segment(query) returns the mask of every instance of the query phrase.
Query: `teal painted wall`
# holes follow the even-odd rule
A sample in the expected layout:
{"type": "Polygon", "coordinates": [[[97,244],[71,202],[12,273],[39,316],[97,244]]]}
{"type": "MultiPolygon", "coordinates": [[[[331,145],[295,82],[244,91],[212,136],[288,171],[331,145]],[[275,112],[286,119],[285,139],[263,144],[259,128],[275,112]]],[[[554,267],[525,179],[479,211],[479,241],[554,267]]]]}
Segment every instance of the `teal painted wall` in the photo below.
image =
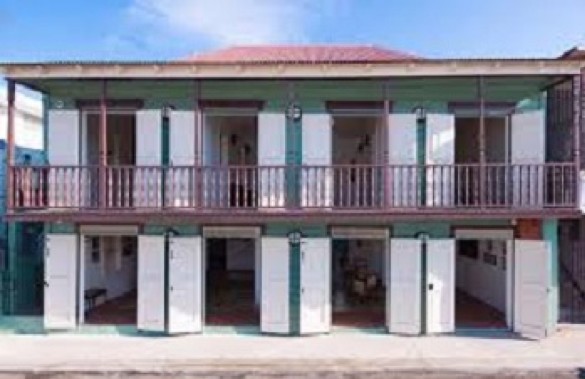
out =
{"type": "Polygon", "coordinates": [[[392,225],[392,229],[391,236],[398,238],[414,238],[419,233],[423,232],[429,234],[430,238],[448,238],[451,234],[451,225],[447,222],[414,222],[412,223],[396,223],[392,225]]]}

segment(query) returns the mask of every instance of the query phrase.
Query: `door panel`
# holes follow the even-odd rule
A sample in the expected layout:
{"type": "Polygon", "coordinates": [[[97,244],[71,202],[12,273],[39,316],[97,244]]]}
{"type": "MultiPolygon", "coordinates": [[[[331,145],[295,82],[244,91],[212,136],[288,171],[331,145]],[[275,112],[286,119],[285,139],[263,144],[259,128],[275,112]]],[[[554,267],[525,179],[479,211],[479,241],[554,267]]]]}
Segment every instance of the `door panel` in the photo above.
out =
{"type": "Polygon", "coordinates": [[[178,166],[191,166],[195,164],[195,112],[191,111],[177,111],[173,110],[170,114],[170,162],[172,166],[175,166],[170,172],[167,185],[169,195],[168,204],[177,207],[185,207],[190,205],[190,200],[192,201],[193,186],[194,182],[193,171],[188,167],[175,167],[178,166]]]}
{"type": "Polygon", "coordinates": [[[144,331],[165,332],[165,272],[164,236],[152,236],[140,235],[138,238],[138,323],[137,328],[144,331]]]}
{"type": "Polygon", "coordinates": [[[514,331],[527,338],[536,339],[545,338],[551,331],[549,320],[550,264],[550,246],[546,241],[536,240],[516,240],[514,250],[514,288],[514,331]]]}
{"type": "Polygon", "coordinates": [[[388,328],[391,333],[414,335],[420,334],[421,330],[421,291],[422,285],[421,268],[421,242],[417,239],[402,239],[392,238],[390,241],[390,259],[389,298],[386,303],[387,310],[386,311],[388,328]]]}
{"type": "Polygon", "coordinates": [[[427,333],[446,333],[453,332],[455,328],[455,256],[455,241],[451,239],[437,240],[431,240],[427,241],[427,316],[427,333]]]}
{"type": "Polygon", "coordinates": [[[282,334],[288,334],[290,331],[289,318],[289,245],[288,238],[280,237],[262,237],[261,240],[261,312],[261,331],[265,333],[282,334]]]}
{"type": "Polygon", "coordinates": [[[173,237],[169,242],[169,311],[168,332],[172,334],[201,332],[203,321],[202,310],[202,291],[203,283],[202,260],[202,242],[201,237],[173,237]]]}
{"type": "MultiPolygon", "coordinates": [[[[80,150],[79,143],[79,135],[80,131],[79,122],[80,118],[78,110],[50,110],[48,113],[48,135],[47,156],[50,164],[54,166],[78,166],[80,162],[79,154],[80,150]]],[[[83,174],[79,171],[74,169],[52,171],[45,180],[48,180],[48,198],[49,206],[54,207],[76,207],[80,206],[80,193],[79,188],[81,175],[86,182],[90,179],[90,173],[84,171],[83,174]]],[[[82,188],[82,199],[87,195],[85,188],[82,188]]]]}
{"type": "MultiPolygon", "coordinates": [[[[258,166],[284,166],[286,162],[286,119],[284,114],[278,113],[267,113],[261,112],[258,116],[258,166]]],[[[266,168],[261,168],[258,174],[259,178],[259,190],[260,194],[259,203],[259,207],[284,207],[285,196],[284,169],[275,167],[270,167],[266,168]]]]}
{"type": "Polygon", "coordinates": [[[45,261],[45,283],[44,306],[44,327],[47,329],[74,329],[77,324],[77,249],[77,235],[73,234],[48,234],[46,238],[45,261]]]}
{"type": "Polygon", "coordinates": [[[417,165],[417,123],[415,114],[392,114],[388,116],[388,141],[389,163],[391,166],[389,170],[392,192],[390,196],[390,201],[393,206],[398,207],[412,207],[417,205],[418,192],[417,185],[418,182],[417,177],[418,173],[408,166],[403,165],[417,165]]]}
{"type": "Polygon", "coordinates": [[[455,176],[453,171],[453,167],[455,156],[455,120],[454,115],[446,114],[427,114],[426,164],[431,165],[427,172],[427,205],[438,207],[448,207],[453,205],[455,176]]]}
{"type": "Polygon", "coordinates": [[[300,326],[301,334],[305,334],[324,333],[329,332],[331,324],[331,242],[330,238],[305,238],[301,244],[301,315],[300,326]]]}
{"type": "MultiPolygon", "coordinates": [[[[310,166],[330,166],[332,162],[332,122],[330,114],[311,114],[303,116],[302,131],[302,164],[310,166]]],[[[303,171],[302,176],[302,184],[301,199],[303,207],[326,207],[331,206],[332,200],[332,183],[333,173],[330,167],[322,167],[318,168],[313,168],[309,171],[303,171]]]]}
{"type": "MultiPolygon", "coordinates": [[[[161,139],[161,128],[162,118],[160,110],[141,110],[136,112],[136,123],[137,127],[136,140],[136,166],[160,166],[162,162],[161,149],[162,144],[161,139]]],[[[135,198],[134,204],[140,207],[158,207],[162,204],[161,192],[162,178],[161,171],[155,169],[149,170],[136,170],[134,190],[135,198]]]]}

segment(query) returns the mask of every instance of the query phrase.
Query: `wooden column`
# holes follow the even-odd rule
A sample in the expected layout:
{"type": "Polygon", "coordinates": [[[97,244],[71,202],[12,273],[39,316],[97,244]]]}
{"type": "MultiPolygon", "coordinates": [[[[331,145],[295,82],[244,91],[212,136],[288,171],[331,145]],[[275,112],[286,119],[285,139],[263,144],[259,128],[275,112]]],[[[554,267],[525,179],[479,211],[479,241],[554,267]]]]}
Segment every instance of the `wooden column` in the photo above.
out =
{"type": "Polygon", "coordinates": [[[203,164],[203,118],[200,101],[201,99],[201,83],[197,80],[193,80],[193,96],[194,118],[194,170],[196,191],[195,202],[195,208],[203,207],[204,197],[203,198],[204,186],[203,177],[204,173],[201,167],[203,164]]]}
{"type": "Polygon", "coordinates": [[[577,207],[579,207],[578,200],[580,195],[581,185],[581,177],[580,173],[581,163],[581,152],[582,146],[581,135],[584,131],[585,127],[585,67],[581,71],[580,75],[574,76],[572,85],[573,103],[573,156],[575,168],[575,194],[574,198],[577,203],[577,207]]]}
{"type": "Polygon", "coordinates": [[[392,177],[389,165],[390,160],[389,141],[389,129],[390,99],[390,81],[383,83],[383,128],[384,154],[383,158],[384,176],[384,197],[385,195],[384,204],[388,210],[391,206],[391,201],[393,194],[393,188],[392,177]]]}
{"type": "Polygon", "coordinates": [[[7,164],[6,185],[6,202],[8,210],[12,210],[14,206],[14,195],[12,186],[13,180],[13,174],[11,169],[14,165],[15,150],[14,146],[15,132],[14,134],[15,119],[14,121],[15,113],[15,92],[16,88],[14,80],[8,80],[7,97],[7,137],[6,160],[7,164]]]}
{"type": "Polygon", "coordinates": [[[485,85],[483,76],[479,76],[477,80],[478,99],[479,111],[479,152],[480,174],[480,203],[482,207],[485,205],[486,197],[486,154],[485,121],[485,102],[484,95],[485,85]]]}
{"type": "Polygon", "coordinates": [[[107,131],[107,80],[102,81],[100,100],[99,131],[99,191],[100,207],[104,209],[107,205],[107,131]]]}

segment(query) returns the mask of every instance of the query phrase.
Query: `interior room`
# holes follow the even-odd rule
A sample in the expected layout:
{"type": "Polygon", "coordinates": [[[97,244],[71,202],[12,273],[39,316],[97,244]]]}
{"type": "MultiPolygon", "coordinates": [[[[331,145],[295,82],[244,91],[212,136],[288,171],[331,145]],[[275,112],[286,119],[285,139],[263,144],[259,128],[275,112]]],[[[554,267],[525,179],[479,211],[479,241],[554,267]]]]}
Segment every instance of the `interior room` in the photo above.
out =
{"type": "Polygon", "coordinates": [[[332,144],[332,161],[334,165],[342,165],[357,166],[336,170],[334,180],[334,205],[344,207],[374,205],[376,200],[376,171],[367,165],[373,165],[381,161],[382,150],[380,144],[381,138],[377,138],[380,132],[380,118],[376,116],[357,116],[333,115],[332,144]]]}
{"type": "MultiPolygon", "coordinates": [[[[209,114],[205,116],[204,135],[203,160],[205,166],[257,166],[258,155],[257,138],[257,115],[239,115],[209,114]]],[[[241,168],[236,170],[230,170],[228,176],[226,171],[212,170],[205,172],[205,180],[213,190],[208,191],[207,201],[216,206],[247,207],[253,206],[257,203],[256,188],[258,182],[255,177],[255,172],[250,169],[241,168]]]]}
{"type": "MultiPolygon", "coordinates": [[[[136,164],[136,117],[133,111],[132,113],[109,113],[107,116],[107,165],[127,165],[132,166],[136,164]]],[[[84,159],[87,165],[99,165],[99,114],[91,112],[86,114],[86,129],[83,147],[84,159]]],[[[111,190],[108,193],[108,203],[117,206],[131,206],[134,197],[125,195],[132,192],[130,187],[127,191],[124,187],[133,185],[133,181],[117,176],[123,175],[117,171],[112,171],[110,174],[111,182],[110,186],[111,190]]],[[[91,182],[96,186],[94,191],[87,191],[88,200],[93,204],[98,202],[97,178],[98,172],[89,172],[91,182]]]]}
{"type": "Polygon", "coordinates": [[[506,328],[507,284],[507,264],[506,259],[507,245],[505,240],[483,239],[461,239],[457,241],[456,268],[456,296],[455,322],[457,328],[506,328]]]}
{"type": "Polygon", "coordinates": [[[385,275],[384,240],[366,239],[332,239],[332,322],[334,326],[366,328],[371,327],[380,327],[385,325],[385,303],[386,290],[385,275]]]}
{"type": "MultiPolygon", "coordinates": [[[[477,164],[480,160],[479,137],[480,121],[479,117],[459,117],[455,117],[455,164],[477,164]]],[[[508,143],[506,121],[506,117],[485,117],[485,130],[486,162],[491,163],[505,163],[508,155],[508,143]]],[[[456,194],[455,199],[462,205],[472,205],[478,202],[477,192],[479,177],[479,171],[470,168],[455,175],[456,185],[456,194]]],[[[505,172],[501,170],[497,172],[489,172],[491,187],[487,189],[487,195],[493,197],[491,203],[499,203],[498,197],[505,196],[505,172]],[[496,179],[495,175],[502,176],[496,179]]]]}
{"type": "Polygon", "coordinates": [[[256,276],[256,240],[252,238],[206,238],[206,248],[205,323],[209,325],[236,326],[258,325],[260,321],[259,306],[259,295],[256,276]]]}
{"type": "Polygon", "coordinates": [[[85,324],[120,325],[135,325],[137,318],[137,236],[92,236],[85,238],[84,283],[84,305],[85,315],[84,320],[85,324]]]}

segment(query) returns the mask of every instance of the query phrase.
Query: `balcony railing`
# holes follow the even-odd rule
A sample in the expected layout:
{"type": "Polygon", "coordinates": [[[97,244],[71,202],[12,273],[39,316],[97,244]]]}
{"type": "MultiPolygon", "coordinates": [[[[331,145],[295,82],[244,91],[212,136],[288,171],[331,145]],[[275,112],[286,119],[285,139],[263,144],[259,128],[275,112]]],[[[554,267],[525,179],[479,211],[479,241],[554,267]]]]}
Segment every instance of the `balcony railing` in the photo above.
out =
{"type": "Polygon", "coordinates": [[[518,209],[577,208],[577,173],[574,163],[547,163],[543,164],[508,164],[392,165],[274,166],[223,166],[207,167],[185,166],[108,166],[103,169],[93,166],[23,166],[10,168],[11,182],[11,211],[50,209],[109,209],[113,210],[170,209],[198,211],[227,210],[299,209],[316,210],[356,210],[365,209],[383,212],[415,211],[429,209],[518,209]]]}

